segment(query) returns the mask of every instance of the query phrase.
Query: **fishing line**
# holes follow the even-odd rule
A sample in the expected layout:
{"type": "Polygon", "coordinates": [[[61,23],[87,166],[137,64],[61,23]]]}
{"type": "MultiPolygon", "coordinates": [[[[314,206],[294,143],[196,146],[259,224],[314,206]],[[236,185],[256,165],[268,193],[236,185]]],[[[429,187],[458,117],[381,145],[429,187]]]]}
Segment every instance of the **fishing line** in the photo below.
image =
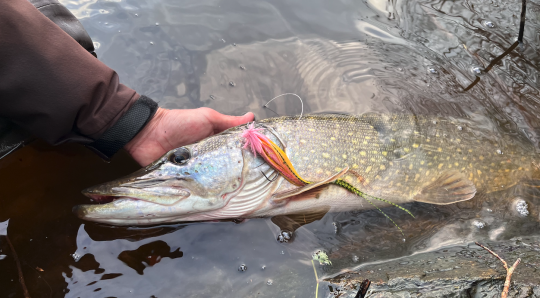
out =
{"type": "Polygon", "coordinates": [[[23,142],[22,142],[18,144],[17,144],[11,149],[3,155],[1,157],[0,155],[0,159],[4,158],[5,157],[14,151],[19,148],[23,145],[23,142]]]}
{"type": "Polygon", "coordinates": [[[285,142],[283,141],[279,135],[272,127],[264,125],[265,124],[260,124],[260,126],[266,129],[276,137],[280,142],[282,144],[284,148],[287,148],[287,146],[285,142]]]}
{"type": "Polygon", "coordinates": [[[369,198],[370,198],[384,202],[389,204],[402,210],[406,212],[414,218],[415,218],[413,214],[408,210],[405,208],[384,199],[369,195],[359,190],[355,187],[347,182],[341,179],[336,180],[332,183],[342,187],[363,198],[366,200],[373,206],[378,210],[388,219],[396,226],[403,236],[405,236],[402,230],[391,218],[372,202],[369,198]]]}
{"type": "Polygon", "coordinates": [[[271,111],[279,117],[282,116],[280,114],[268,107],[264,106],[262,107],[271,111]]]}
{"type": "Polygon", "coordinates": [[[404,237],[406,237],[405,236],[401,228],[396,224],[392,218],[391,218],[372,202],[368,198],[364,197],[363,198],[365,199],[380,212],[389,220],[391,221],[404,237]]]}
{"type": "Polygon", "coordinates": [[[416,217],[407,209],[399,205],[384,199],[373,196],[363,192],[358,189],[351,184],[342,179],[338,179],[332,183],[342,187],[359,196],[369,201],[369,198],[381,201],[385,203],[389,204],[402,210],[406,212],[411,216],[414,218],[416,217]]]}
{"type": "MultiPolygon", "coordinates": [[[[293,95],[297,97],[300,101],[301,103],[301,113],[299,118],[297,119],[300,120],[302,118],[303,114],[303,101],[300,96],[294,93],[286,93],[279,95],[275,97],[270,100],[264,105],[263,106],[264,108],[268,108],[268,104],[277,98],[286,95],[293,95]]],[[[278,113],[270,109],[272,111],[277,114],[279,114],[278,113]]]]}
{"type": "Polygon", "coordinates": [[[373,199],[378,200],[391,205],[398,208],[399,209],[403,211],[408,213],[408,214],[414,218],[416,217],[407,209],[399,205],[384,199],[372,196],[368,194],[364,193],[363,193],[362,197],[365,198],[365,196],[367,196],[373,199]]]}
{"type": "Polygon", "coordinates": [[[255,167],[256,168],[258,168],[263,165],[267,163],[263,162],[261,164],[255,167]]]}
{"type": "Polygon", "coordinates": [[[261,171],[261,174],[270,182],[274,182],[279,176],[279,175],[277,172],[273,179],[269,179],[264,173],[264,172],[261,171]]]}

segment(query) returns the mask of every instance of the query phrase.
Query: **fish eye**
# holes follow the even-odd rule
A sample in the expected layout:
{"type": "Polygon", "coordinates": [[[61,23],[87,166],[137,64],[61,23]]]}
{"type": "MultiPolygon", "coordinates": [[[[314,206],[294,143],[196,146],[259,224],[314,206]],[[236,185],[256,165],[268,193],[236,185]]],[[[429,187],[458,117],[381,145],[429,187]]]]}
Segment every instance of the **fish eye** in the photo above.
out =
{"type": "Polygon", "coordinates": [[[191,157],[191,153],[190,152],[187,148],[183,147],[181,147],[174,151],[174,152],[170,157],[170,161],[173,163],[180,165],[182,165],[188,162],[191,157]]]}

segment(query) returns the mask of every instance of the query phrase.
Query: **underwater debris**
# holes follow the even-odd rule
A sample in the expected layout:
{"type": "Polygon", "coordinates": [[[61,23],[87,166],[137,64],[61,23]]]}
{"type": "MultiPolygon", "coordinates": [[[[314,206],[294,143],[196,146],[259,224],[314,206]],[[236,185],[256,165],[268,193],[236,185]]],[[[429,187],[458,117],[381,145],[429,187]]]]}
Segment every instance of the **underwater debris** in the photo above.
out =
{"type": "Polygon", "coordinates": [[[371,281],[367,279],[366,279],[361,283],[360,288],[355,298],[364,298],[366,295],[368,290],[371,283],[371,281]]]}
{"type": "MultiPolygon", "coordinates": [[[[526,8],[526,0],[522,0],[522,8],[520,18],[520,29],[519,29],[517,41],[510,46],[505,52],[494,59],[491,62],[483,71],[483,73],[486,73],[492,69],[494,65],[501,61],[504,57],[511,53],[518,45],[523,44],[523,37],[525,24],[526,8]]],[[[477,75],[474,81],[462,91],[465,92],[469,90],[473,87],[480,81],[480,77],[477,75]]],[[[466,50],[468,50],[466,46],[463,45],[466,50]]],[[[473,56],[477,56],[474,53],[473,56]]]]}
{"type": "Polygon", "coordinates": [[[313,259],[314,260],[319,261],[320,265],[332,265],[332,263],[329,259],[327,254],[323,251],[322,250],[318,250],[312,255],[313,259]]]}
{"type": "Polygon", "coordinates": [[[519,264],[521,262],[521,258],[518,258],[514,264],[509,268],[505,260],[488,248],[477,242],[475,242],[475,244],[481,247],[500,260],[503,264],[503,265],[507,272],[506,280],[505,281],[503,290],[501,294],[501,298],[507,298],[511,280],[511,277],[516,268],[519,264]]]}
{"type": "Polygon", "coordinates": [[[19,277],[19,281],[21,285],[23,292],[24,297],[26,298],[30,298],[30,296],[27,288],[25,283],[23,274],[20,261],[13,245],[8,236],[9,235],[5,235],[6,240],[11,250],[14,259],[16,264],[19,277]]]}

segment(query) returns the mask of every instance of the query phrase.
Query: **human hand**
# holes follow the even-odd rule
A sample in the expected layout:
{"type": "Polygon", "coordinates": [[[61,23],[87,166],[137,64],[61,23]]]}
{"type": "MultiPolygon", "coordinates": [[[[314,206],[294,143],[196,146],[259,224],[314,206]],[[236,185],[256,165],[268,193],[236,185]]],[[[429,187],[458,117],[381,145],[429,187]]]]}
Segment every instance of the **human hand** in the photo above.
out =
{"type": "Polygon", "coordinates": [[[224,115],[210,108],[186,109],[170,110],[159,108],[154,116],[146,126],[127,144],[124,147],[137,162],[142,166],[146,166],[170,150],[184,145],[188,145],[232,127],[240,125],[254,120],[254,114],[249,112],[242,116],[232,116],[224,115]]]}

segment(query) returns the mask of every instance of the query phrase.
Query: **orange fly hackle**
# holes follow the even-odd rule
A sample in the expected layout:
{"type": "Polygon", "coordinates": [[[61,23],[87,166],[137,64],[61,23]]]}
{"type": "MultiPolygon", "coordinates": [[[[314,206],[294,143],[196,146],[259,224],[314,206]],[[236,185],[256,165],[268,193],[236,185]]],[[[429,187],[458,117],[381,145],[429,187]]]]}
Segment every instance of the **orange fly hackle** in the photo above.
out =
{"type": "Polygon", "coordinates": [[[254,122],[252,123],[243,131],[241,135],[246,141],[243,147],[245,149],[250,148],[253,154],[261,156],[268,164],[293,184],[298,186],[302,186],[311,183],[301,178],[292,165],[285,152],[277,145],[265,135],[261,133],[262,128],[255,128],[254,122]]]}

